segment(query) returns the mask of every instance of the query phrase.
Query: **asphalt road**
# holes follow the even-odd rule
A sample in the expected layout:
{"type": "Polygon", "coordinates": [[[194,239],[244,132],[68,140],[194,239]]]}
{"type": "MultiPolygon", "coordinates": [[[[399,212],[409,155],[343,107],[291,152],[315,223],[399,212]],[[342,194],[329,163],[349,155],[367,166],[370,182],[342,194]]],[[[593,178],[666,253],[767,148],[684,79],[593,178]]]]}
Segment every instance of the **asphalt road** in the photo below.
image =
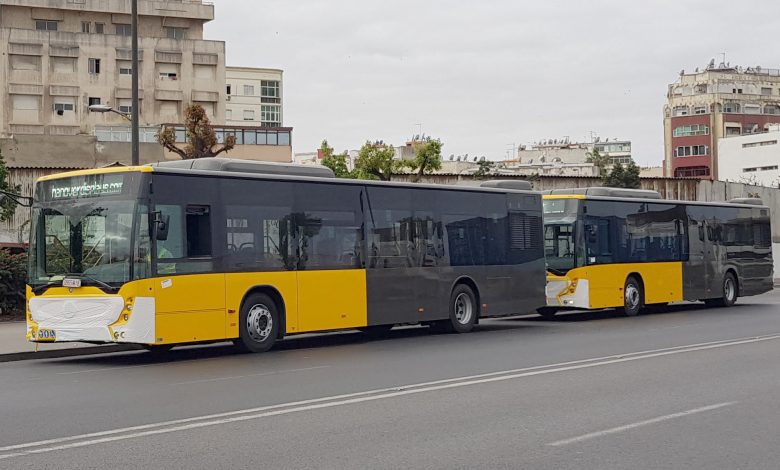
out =
{"type": "Polygon", "coordinates": [[[780,467],[780,298],[779,292],[744,300],[731,309],[707,309],[699,305],[673,306],[670,311],[625,319],[612,312],[564,315],[552,322],[530,317],[487,321],[469,335],[432,335],[424,328],[393,329],[387,339],[370,341],[357,332],[288,339],[266,355],[239,355],[224,345],[176,350],[162,360],[142,352],[0,364],[0,469],[184,468],[437,468],[624,469],[628,468],[773,469],[780,467]]]}

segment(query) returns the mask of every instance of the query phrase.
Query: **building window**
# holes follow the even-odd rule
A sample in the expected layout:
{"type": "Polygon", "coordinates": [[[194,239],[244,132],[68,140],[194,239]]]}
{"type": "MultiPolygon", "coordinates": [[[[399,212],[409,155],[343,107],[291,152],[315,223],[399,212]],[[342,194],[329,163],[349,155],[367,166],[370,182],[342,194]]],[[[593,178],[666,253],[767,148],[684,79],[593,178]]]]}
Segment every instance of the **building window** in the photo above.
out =
{"type": "Polygon", "coordinates": [[[96,21],[95,26],[95,33],[100,34],[104,34],[104,23],[97,23],[96,21]]]}
{"type": "Polygon", "coordinates": [[[122,113],[132,114],[132,100],[128,99],[121,99],[123,100],[119,100],[119,103],[118,110],[122,113]]]}
{"type": "Polygon", "coordinates": [[[89,74],[95,75],[100,74],[101,68],[101,59],[95,58],[91,58],[88,60],[89,74]]]}
{"type": "Polygon", "coordinates": [[[708,146],[704,145],[695,145],[691,146],[680,146],[676,148],[675,153],[676,158],[677,157],[703,156],[709,155],[709,150],[708,146]]]}
{"type": "Polygon", "coordinates": [[[61,115],[66,111],[74,111],[74,104],[71,102],[55,102],[54,105],[54,111],[61,115]]]}
{"type": "Polygon", "coordinates": [[[695,107],[694,108],[694,114],[698,115],[707,114],[707,107],[705,106],[697,106],[695,107]]]}
{"type": "Polygon", "coordinates": [[[231,109],[227,109],[226,112],[226,119],[227,121],[231,121],[232,119],[232,111],[231,109]]]}
{"type": "Polygon", "coordinates": [[[81,22],[82,28],[82,33],[90,33],[91,31],[91,23],[87,21],[83,21],[81,22]]]}
{"type": "Polygon", "coordinates": [[[746,114],[761,114],[761,106],[757,104],[745,104],[743,111],[746,114]]]}
{"type": "Polygon", "coordinates": [[[761,90],[761,95],[767,96],[771,96],[772,94],[772,88],[770,87],[762,87],[761,90]]]}
{"type": "Polygon", "coordinates": [[[703,135],[708,135],[710,130],[708,126],[704,125],[690,125],[686,126],[680,126],[674,129],[674,137],[692,136],[703,135]]]}
{"type": "Polygon", "coordinates": [[[261,126],[266,127],[281,127],[281,111],[279,106],[272,106],[263,105],[261,108],[261,126]]]}
{"type": "Polygon", "coordinates": [[[122,75],[132,75],[132,68],[128,67],[120,67],[119,70],[119,74],[122,75]]]}
{"type": "Polygon", "coordinates": [[[88,104],[89,106],[100,105],[101,103],[101,98],[97,97],[89,97],[88,100],[88,104]]]}
{"type": "Polygon", "coordinates": [[[261,103],[281,103],[280,94],[280,89],[279,81],[270,81],[263,80],[261,83],[261,103]]]}
{"type": "Polygon", "coordinates": [[[227,95],[231,95],[231,93],[232,89],[230,84],[226,85],[226,93],[227,95]]]}
{"type": "Polygon", "coordinates": [[[728,102],[723,105],[723,112],[726,113],[739,113],[740,111],[740,107],[739,103],[728,102]]]}
{"type": "Polygon", "coordinates": [[[58,22],[49,20],[36,20],[36,30],[43,31],[58,31],[58,22]]]}
{"type": "Polygon", "coordinates": [[[733,94],[741,94],[743,93],[743,89],[741,88],[733,88],[732,91],[733,94]]]}
{"type": "Polygon", "coordinates": [[[246,121],[251,121],[255,119],[255,111],[253,110],[244,110],[243,113],[243,119],[246,121]]]}
{"type": "Polygon", "coordinates": [[[726,129],[726,136],[736,136],[741,135],[741,127],[727,126],[726,129]]]}
{"type": "Polygon", "coordinates": [[[160,78],[162,79],[177,80],[178,78],[178,74],[177,72],[173,72],[161,71],[159,74],[160,78]]]}
{"type": "Polygon", "coordinates": [[[777,145],[778,141],[776,140],[769,140],[771,141],[766,141],[756,142],[746,143],[741,146],[744,148],[758,147],[762,146],[777,145]]]}
{"type": "Polygon", "coordinates": [[[767,171],[778,170],[778,166],[776,165],[771,165],[773,166],[755,167],[747,168],[743,168],[742,172],[748,172],[767,171]]]}
{"type": "Polygon", "coordinates": [[[690,114],[690,111],[688,106],[677,106],[673,108],[673,116],[686,116],[690,114]]]}
{"type": "Polygon", "coordinates": [[[115,34],[119,36],[131,36],[132,34],[132,28],[130,24],[116,24],[115,27],[115,34]]]}
{"type": "Polygon", "coordinates": [[[254,94],[254,86],[250,85],[244,85],[243,87],[244,95],[247,96],[253,96],[254,94]]]}
{"type": "Polygon", "coordinates": [[[689,177],[710,176],[710,169],[707,167],[689,167],[687,168],[679,168],[675,170],[675,177],[689,177]]]}
{"type": "Polygon", "coordinates": [[[777,105],[766,105],[764,108],[764,114],[766,114],[775,115],[780,114],[780,107],[777,105]]]}
{"type": "Polygon", "coordinates": [[[186,38],[186,33],[187,29],[180,27],[166,27],[165,29],[167,38],[181,40],[186,38]]]}

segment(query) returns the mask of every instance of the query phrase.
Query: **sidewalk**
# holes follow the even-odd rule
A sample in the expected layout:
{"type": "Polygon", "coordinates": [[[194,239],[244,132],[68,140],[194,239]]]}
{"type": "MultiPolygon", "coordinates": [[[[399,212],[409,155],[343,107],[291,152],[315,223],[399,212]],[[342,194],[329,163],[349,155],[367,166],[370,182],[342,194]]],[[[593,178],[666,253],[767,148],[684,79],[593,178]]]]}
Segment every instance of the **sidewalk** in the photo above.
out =
{"type": "Polygon", "coordinates": [[[26,322],[0,322],[0,362],[41,358],[65,357],[78,355],[97,354],[129,350],[137,348],[131,345],[96,345],[85,343],[39,343],[36,353],[36,344],[28,342],[25,337],[26,333],[26,322]]]}

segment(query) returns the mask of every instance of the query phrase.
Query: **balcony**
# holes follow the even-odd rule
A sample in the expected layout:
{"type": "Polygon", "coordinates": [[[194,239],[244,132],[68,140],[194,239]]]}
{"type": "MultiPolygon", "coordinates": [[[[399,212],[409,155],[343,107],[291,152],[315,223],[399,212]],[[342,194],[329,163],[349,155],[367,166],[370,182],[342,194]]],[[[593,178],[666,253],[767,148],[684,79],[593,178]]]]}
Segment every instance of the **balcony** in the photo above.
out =
{"type": "MultiPolygon", "coordinates": [[[[139,15],[165,17],[196,19],[206,21],[214,20],[214,7],[211,3],[198,0],[169,0],[165,1],[153,0],[138,0],[138,7],[139,15]]],[[[64,2],[60,0],[0,0],[0,5],[53,9],[60,10],[87,11],[129,15],[131,11],[131,3],[127,0],[68,0],[64,2]]]]}

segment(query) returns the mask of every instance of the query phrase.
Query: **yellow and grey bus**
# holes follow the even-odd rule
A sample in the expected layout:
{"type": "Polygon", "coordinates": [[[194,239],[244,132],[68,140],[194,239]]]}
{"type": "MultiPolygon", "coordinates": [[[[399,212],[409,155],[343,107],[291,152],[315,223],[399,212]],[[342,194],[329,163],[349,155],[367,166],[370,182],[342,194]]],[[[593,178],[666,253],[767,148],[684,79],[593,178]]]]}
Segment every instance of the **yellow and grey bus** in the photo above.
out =
{"type": "Polygon", "coordinates": [[[32,214],[27,322],[30,342],[66,341],[135,343],[162,350],[177,344],[232,340],[245,351],[263,352],[284,335],[355,328],[378,334],[400,324],[427,324],[444,331],[469,332],[481,318],[529,312],[545,305],[545,268],[542,241],[542,195],[500,186],[471,188],[339,180],[323,167],[294,167],[218,158],[80,171],[44,177],[37,183],[32,214]]]}
{"type": "Polygon", "coordinates": [[[773,267],[769,208],[762,205],[759,199],[739,199],[724,203],[689,202],[662,200],[659,192],[605,188],[582,188],[569,190],[554,190],[544,195],[544,242],[548,275],[547,306],[538,312],[544,316],[553,316],[558,310],[618,308],[631,317],[647,306],[662,306],[672,302],[701,300],[711,306],[730,306],[741,296],[757,295],[773,289],[773,267]]]}

